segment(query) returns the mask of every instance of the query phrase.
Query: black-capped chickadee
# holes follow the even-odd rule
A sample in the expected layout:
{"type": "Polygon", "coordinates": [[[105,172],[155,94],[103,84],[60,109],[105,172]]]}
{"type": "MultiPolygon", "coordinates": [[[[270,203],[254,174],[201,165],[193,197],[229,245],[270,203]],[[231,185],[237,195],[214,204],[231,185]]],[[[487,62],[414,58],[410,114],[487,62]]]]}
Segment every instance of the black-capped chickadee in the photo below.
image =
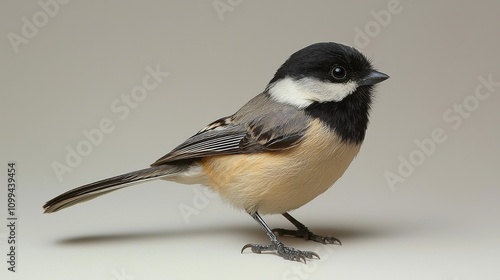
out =
{"type": "Polygon", "coordinates": [[[122,188],[153,179],[162,179],[187,184],[202,184],[216,191],[224,199],[237,208],[245,210],[261,225],[271,240],[271,245],[246,244],[242,250],[249,248],[255,253],[272,251],[285,259],[299,261],[319,257],[316,253],[287,247],[278,239],[276,235],[289,235],[327,244],[341,243],[337,238],[316,235],[286,212],[299,208],[325,191],[340,178],[358,152],[365,137],[374,85],[390,77],[375,70],[367,58],[353,47],[329,42],[313,44],[294,53],[278,70],[263,92],[252,99],[234,114],[214,121],[147,168],[78,187],[54,198],[44,205],[45,213],[50,213],[122,188]],[[271,229],[258,214],[281,214],[295,226],[297,230],[271,229]]]}

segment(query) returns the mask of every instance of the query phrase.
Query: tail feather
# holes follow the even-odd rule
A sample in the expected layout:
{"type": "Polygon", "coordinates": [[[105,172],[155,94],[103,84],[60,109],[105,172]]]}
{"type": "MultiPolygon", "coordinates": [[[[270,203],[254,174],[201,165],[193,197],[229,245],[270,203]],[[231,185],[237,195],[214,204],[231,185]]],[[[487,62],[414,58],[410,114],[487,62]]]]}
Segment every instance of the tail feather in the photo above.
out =
{"type": "Polygon", "coordinates": [[[85,185],[66,192],[46,202],[43,207],[45,213],[52,213],[76,204],[87,201],[116,190],[150,180],[156,179],[177,174],[185,170],[187,167],[180,165],[161,165],[132,172],[106,179],[85,185]]]}

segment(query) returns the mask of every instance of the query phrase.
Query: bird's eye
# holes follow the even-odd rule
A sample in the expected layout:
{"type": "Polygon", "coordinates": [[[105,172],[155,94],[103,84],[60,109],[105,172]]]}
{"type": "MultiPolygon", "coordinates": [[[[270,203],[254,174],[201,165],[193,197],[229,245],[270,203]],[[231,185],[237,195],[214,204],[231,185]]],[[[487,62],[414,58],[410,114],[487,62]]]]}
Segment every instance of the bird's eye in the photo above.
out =
{"type": "Polygon", "coordinates": [[[341,66],[334,66],[331,71],[331,75],[336,79],[340,80],[345,78],[347,73],[346,72],[345,68],[341,66]]]}

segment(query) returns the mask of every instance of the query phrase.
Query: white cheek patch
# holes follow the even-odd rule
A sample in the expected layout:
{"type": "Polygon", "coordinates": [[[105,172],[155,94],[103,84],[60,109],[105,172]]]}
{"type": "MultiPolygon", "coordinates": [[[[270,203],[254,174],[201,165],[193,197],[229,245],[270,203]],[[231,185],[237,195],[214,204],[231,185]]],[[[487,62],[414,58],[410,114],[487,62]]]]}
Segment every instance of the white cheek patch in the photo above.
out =
{"type": "Polygon", "coordinates": [[[270,94],[276,101],[296,106],[300,108],[304,108],[315,102],[322,102],[340,101],[355,91],[357,87],[357,83],[350,81],[343,83],[337,83],[325,82],[312,78],[304,78],[297,80],[295,80],[289,77],[286,77],[270,86],[269,91],[270,94]]]}

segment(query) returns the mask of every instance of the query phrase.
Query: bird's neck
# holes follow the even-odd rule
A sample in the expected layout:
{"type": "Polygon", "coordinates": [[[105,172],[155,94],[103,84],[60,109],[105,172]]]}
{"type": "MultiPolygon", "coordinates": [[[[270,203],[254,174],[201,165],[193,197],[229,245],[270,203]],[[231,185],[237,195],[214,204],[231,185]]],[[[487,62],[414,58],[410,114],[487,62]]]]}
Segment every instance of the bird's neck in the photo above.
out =
{"type": "Polygon", "coordinates": [[[307,107],[305,110],[307,114],[314,118],[318,118],[324,122],[327,126],[338,134],[343,141],[354,144],[361,144],[365,137],[366,131],[369,121],[369,113],[371,101],[371,94],[369,89],[359,88],[352,94],[348,96],[339,102],[330,102],[320,103],[316,102],[307,107]]]}

